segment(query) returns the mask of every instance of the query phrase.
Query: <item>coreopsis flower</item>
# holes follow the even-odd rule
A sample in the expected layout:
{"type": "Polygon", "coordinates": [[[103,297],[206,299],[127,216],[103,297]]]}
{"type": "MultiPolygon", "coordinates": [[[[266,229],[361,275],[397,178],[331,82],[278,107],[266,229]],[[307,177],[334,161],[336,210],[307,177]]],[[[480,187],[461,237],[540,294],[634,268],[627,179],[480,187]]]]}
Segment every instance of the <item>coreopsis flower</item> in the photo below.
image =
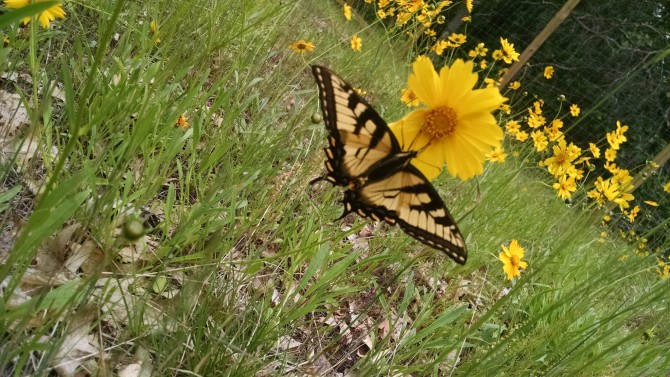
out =
{"type": "Polygon", "coordinates": [[[416,60],[413,64],[413,71],[408,80],[408,87],[414,91],[422,103],[426,105],[413,111],[398,121],[390,124],[390,128],[399,140],[409,140],[420,153],[412,163],[429,179],[435,178],[441,171],[445,163],[450,174],[466,180],[482,172],[486,153],[499,146],[504,134],[492,114],[506,100],[496,88],[473,89],[479,79],[477,73],[473,72],[473,62],[458,59],[450,66],[442,67],[438,75],[431,60],[425,58],[416,60]]]}
{"type": "Polygon", "coordinates": [[[605,152],[605,158],[606,160],[611,162],[615,160],[616,158],[616,150],[612,148],[608,148],[605,152]]]}
{"type": "Polygon", "coordinates": [[[314,50],[314,45],[312,42],[308,42],[304,40],[300,40],[289,45],[289,48],[292,50],[303,54],[307,52],[313,52],[314,50]]]}
{"type": "Polygon", "coordinates": [[[546,118],[543,116],[534,112],[529,109],[530,114],[529,115],[527,122],[529,127],[533,128],[537,128],[542,126],[546,124],[546,118]]]}
{"type": "Polygon", "coordinates": [[[628,214],[628,218],[629,222],[633,223],[635,219],[639,213],[640,209],[640,207],[636,205],[628,214]]]}
{"type": "Polygon", "coordinates": [[[544,160],[544,164],[546,165],[549,172],[556,177],[558,177],[566,173],[569,167],[572,166],[572,162],[580,155],[581,149],[572,143],[568,145],[565,139],[560,139],[557,144],[553,148],[554,155],[544,160]]]}
{"type": "Polygon", "coordinates": [[[469,57],[474,58],[478,56],[485,57],[488,51],[488,48],[486,48],[484,43],[478,43],[477,47],[475,47],[475,49],[469,51],[468,54],[469,57]]]}
{"type": "Polygon", "coordinates": [[[563,176],[559,178],[558,182],[554,183],[553,186],[554,189],[557,190],[557,194],[561,199],[565,200],[570,198],[572,194],[577,188],[575,178],[567,175],[563,175],[563,176]]]}
{"type": "Polygon", "coordinates": [[[644,201],[644,203],[650,206],[656,207],[660,206],[658,205],[660,204],[654,201],[652,201],[646,200],[648,201],[644,201]]]}
{"type": "MultiPolygon", "coordinates": [[[[49,28],[51,22],[57,18],[64,19],[66,14],[62,7],[62,3],[59,3],[48,8],[37,15],[38,20],[41,26],[45,29],[49,28]]],[[[6,8],[17,9],[22,8],[30,4],[38,2],[42,2],[46,0],[4,0],[4,4],[6,8]]],[[[22,20],[23,24],[28,24],[32,19],[31,17],[27,17],[22,20]]]]}
{"type": "Polygon", "coordinates": [[[670,193],[670,182],[668,182],[663,186],[663,190],[668,193],[670,193]]]}
{"type": "Polygon", "coordinates": [[[510,242],[509,247],[502,246],[503,251],[498,255],[503,264],[503,269],[507,277],[507,279],[511,281],[516,276],[520,276],[520,269],[525,269],[528,267],[528,263],[522,260],[524,256],[525,252],[515,239],[510,242]]]}
{"type": "Polygon", "coordinates": [[[544,76],[546,79],[550,79],[553,77],[554,71],[554,67],[552,66],[546,66],[544,70],[544,76]]]}
{"type": "Polygon", "coordinates": [[[589,143],[589,148],[594,158],[599,158],[600,156],[600,149],[593,143],[589,143]]]}
{"type": "Polygon", "coordinates": [[[485,154],[486,160],[494,162],[503,163],[507,157],[507,153],[504,151],[502,147],[497,147],[492,151],[488,153],[485,154]]]}
{"type": "Polygon", "coordinates": [[[542,131],[536,130],[531,133],[531,137],[533,141],[536,151],[540,152],[545,151],[548,145],[548,140],[547,138],[542,131]]]}
{"type": "Polygon", "coordinates": [[[507,39],[505,38],[501,38],[502,54],[502,58],[505,63],[510,64],[514,61],[518,61],[519,55],[520,54],[516,52],[514,48],[514,44],[509,43],[507,39]]]}
{"type": "Polygon", "coordinates": [[[185,114],[181,114],[177,120],[176,123],[177,126],[186,128],[187,127],[189,126],[189,123],[186,118],[185,114]]]}
{"type": "Polygon", "coordinates": [[[346,20],[349,21],[352,19],[352,11],[351,6],[345,3],[343,7],[343,13],[346,20]]]}
{"type": "Polygon", "coordinates": [[[606,138],[612,149],[618,150],[621,144],[625,143],[628,139],[623,134],[630,128],[626,125],[621,125],[620,121],[617,121],[617,128],[616,130],[606,134],[606,138]]]}
{"type": "Polygon", "coordinates": [[[360,52],[362,47],[362,42],[361,38],[356,35],[358,34],[354,34],[351,40],[351,46],[352,50],[356,52],[360,52]]]}
{"type": "Polygon", "coordinates": [[[468,10],[468,13],[472,13],[473,6],[474,0],[465,0],[466,9],[468,10]]]}
{"type": "Polygon", "coordinates": [[[575,117],[579,116],[581,110],[577,104],[572,104],[569,109],[572,116],[575,117]]]}
{"type": "Polygon", "coordinates": [[[404,88],[402,91],[401,101],[407,105],[409,107],[415,107],[419,105],[419,99],[415,92],[409,88],[404,88]]]}
{"type": "Polygon", "coordinates": [[[509,87],[510,89],[515,90],[519,89],[521,87],[521,83],[519,81],[515,81],[511,83],[510,82],[509,87]]]}
{"type": "Polygon", "coordinates": [[[446,41],[442,40],[438,40],[432,47],[432,49],[437,55],[441,55],[445,52],[444,51],[449,45],[446,41]]]}
{"type": "Polygon", "coordinates": [[[505,130],[508,134],[513,135],[514,135],[520,131],[520,125],[517,121],[513,120],[509,120],[505,126],[505,130]]]}
{"type": "Polygon", "coordinates": [[[357,94],[362,96],[363,95],[367,94],[367,91],[363,89],[359,88],[353,88],[354,90],[357,94]]]}
{"type": "Polygon", "coordinates": [[[515,137],[518,141],[523,142],[527,140],[529,136],[529,134],[528,133],[524,131],[519,131],[521,132],[516,133],[515,137]]]}
{"type": "Polygon", "coordinates": [[[454,47],[457,47],[467,42],[467,36],[463,34],[456,33],[452,33],[447,39],[455,45],[454,47]]]}

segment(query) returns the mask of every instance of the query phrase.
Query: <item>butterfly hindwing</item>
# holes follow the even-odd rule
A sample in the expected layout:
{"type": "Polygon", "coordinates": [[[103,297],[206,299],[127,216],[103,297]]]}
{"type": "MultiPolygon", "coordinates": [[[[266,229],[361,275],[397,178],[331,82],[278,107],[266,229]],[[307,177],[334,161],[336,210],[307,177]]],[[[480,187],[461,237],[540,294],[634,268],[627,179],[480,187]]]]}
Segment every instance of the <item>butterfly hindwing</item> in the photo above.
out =
{"type": "Polygon", "coordinates": [[[398,225],[409,235],[427,245],[444,252],[458,263],[464,264],[467,256],[464,240],[442,199],[429,181],[410,161],[418,153],[402,151],[397,140],[386,123],[368,103],[356,93],[350,85],[324,67],[312,66],[312,70],[319,87],[320,101],[329,135],[329,146],[325,149],[327,158],[326,165],[328,172],[325,178],[337,185],[347,187],[343,201],[345,208],[344,215],[353,211],[361,216],[398,225]]]}

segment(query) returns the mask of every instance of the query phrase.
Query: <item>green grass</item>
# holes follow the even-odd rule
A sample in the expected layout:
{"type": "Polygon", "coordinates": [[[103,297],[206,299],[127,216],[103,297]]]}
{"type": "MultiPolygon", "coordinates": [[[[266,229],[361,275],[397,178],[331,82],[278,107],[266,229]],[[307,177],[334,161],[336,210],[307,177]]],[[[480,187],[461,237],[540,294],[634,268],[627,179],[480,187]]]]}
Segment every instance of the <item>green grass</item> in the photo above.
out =
{"type": "Polygon", "coordinates": [[[398,98],[406,78],[408,58],[374,26],[361,31],[356,23],[345,23],[337,3],[295,2],[220,2],[188,1],[69,3],[67,18],[50,31],[34,30],[35,40],[11,28],[7,73],[30,73],[33,82],[5,83],[4,90],[21,93],[33,123],[22,130],[22,140],[36,139],[39,151],[23,166],[19,155],[3,159],[2,228],[18,230],[0,268],[4,298],[0,307],[0,362],[2,375],[47,375],[52,368],[67,374],[65,350],[75,348],[73,366],[97,375],[116,373],[136,362],[155,375],[252,376],[354,373],[361,376],[400,375],[661,375],[669,371],[667,285],[653,273],[653,260],[633,255],[634,247],[611,235],[599,243],[598,215],[576,203],[571,209],[555,197],[531,162],[511,156],[504,165],[489,165],[477,184],[441,177],[435,184],[457,219],[467,237],[469,261],[461,267],[394,228],[351,217],[338,221],[340,192],[326,184],[309,186],[308,181],[323,173],[324,127],[309,120],[318,110],[315,86],[306,62],[328,65],[357,87],[365,88],[372,103],[389,120],[405,112],[398,98]],[[529,269],[513,284],[506,281],[497,254],[513,238],[525,246],[529,269]],[[160,220],[147,236],[131,242],[122,231],[137,218],[151,226],[147,213],[160,220]],[[303,58],[287,49],[288,44],[302,38],[314,41],[317,51],[303,58]],[[363,53],[353,53],[347,45],[355,32],[363,38],[363,53]],[[158,20],[161,44],[154,44],[149,26],[151,19],[158,20]],[[174,126],[181,113],[187,114],[189,128],[174,126]],[[50,96],[55,87],[62,88],[65,101],[50,96]]]}

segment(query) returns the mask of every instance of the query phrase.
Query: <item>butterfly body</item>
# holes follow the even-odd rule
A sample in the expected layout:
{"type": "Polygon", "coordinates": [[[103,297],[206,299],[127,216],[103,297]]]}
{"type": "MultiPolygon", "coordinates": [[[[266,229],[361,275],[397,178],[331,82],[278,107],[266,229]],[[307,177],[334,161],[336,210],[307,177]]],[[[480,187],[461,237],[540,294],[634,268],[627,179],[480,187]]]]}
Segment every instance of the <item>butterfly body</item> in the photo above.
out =
{"type": "Polygon", "coordinates": [[[346,189],[343,197],[344,211],[340,219],[353,211],[363,217],[369,217],[376,221],[384,221],[392,225],[398,224],[407,234],[428,245],[444,252],[457,262],[464,265],[467,255],[463,238],[440,196],[424,175],[410,162],[418,156],[418,151],[403,151],[397,140],[386,123],[370,105],[354,91],[350,85],[326,68],[312,65],[312,71],[319,87],[320,102],[326,126],[329,132],[328,147],[324,149],[327,158],[325,162],[327,174],[312,181],[311,183],[324,179],[346,189]]]}

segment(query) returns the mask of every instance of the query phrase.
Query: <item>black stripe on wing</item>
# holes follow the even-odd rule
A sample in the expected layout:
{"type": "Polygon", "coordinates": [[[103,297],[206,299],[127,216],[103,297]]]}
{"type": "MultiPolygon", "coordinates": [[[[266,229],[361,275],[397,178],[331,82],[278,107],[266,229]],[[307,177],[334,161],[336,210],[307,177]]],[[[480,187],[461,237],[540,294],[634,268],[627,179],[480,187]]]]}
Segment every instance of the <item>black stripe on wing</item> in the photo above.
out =
{"type": "Polygon", "coordinates": [[[326,126],[329,132],[329,147],[325,149],[328,160],[326,164],[328,171],[327,179],[337,185],[348,186],[352,179],[365,176],[372,165],[389,155],[401,152],[400,146],[386,123],[368,103],[354,91],[352,87],[339,77],[324,67],[318,66],[312,66],[312,71],[319,87],[320,102],[326,126]]]}

